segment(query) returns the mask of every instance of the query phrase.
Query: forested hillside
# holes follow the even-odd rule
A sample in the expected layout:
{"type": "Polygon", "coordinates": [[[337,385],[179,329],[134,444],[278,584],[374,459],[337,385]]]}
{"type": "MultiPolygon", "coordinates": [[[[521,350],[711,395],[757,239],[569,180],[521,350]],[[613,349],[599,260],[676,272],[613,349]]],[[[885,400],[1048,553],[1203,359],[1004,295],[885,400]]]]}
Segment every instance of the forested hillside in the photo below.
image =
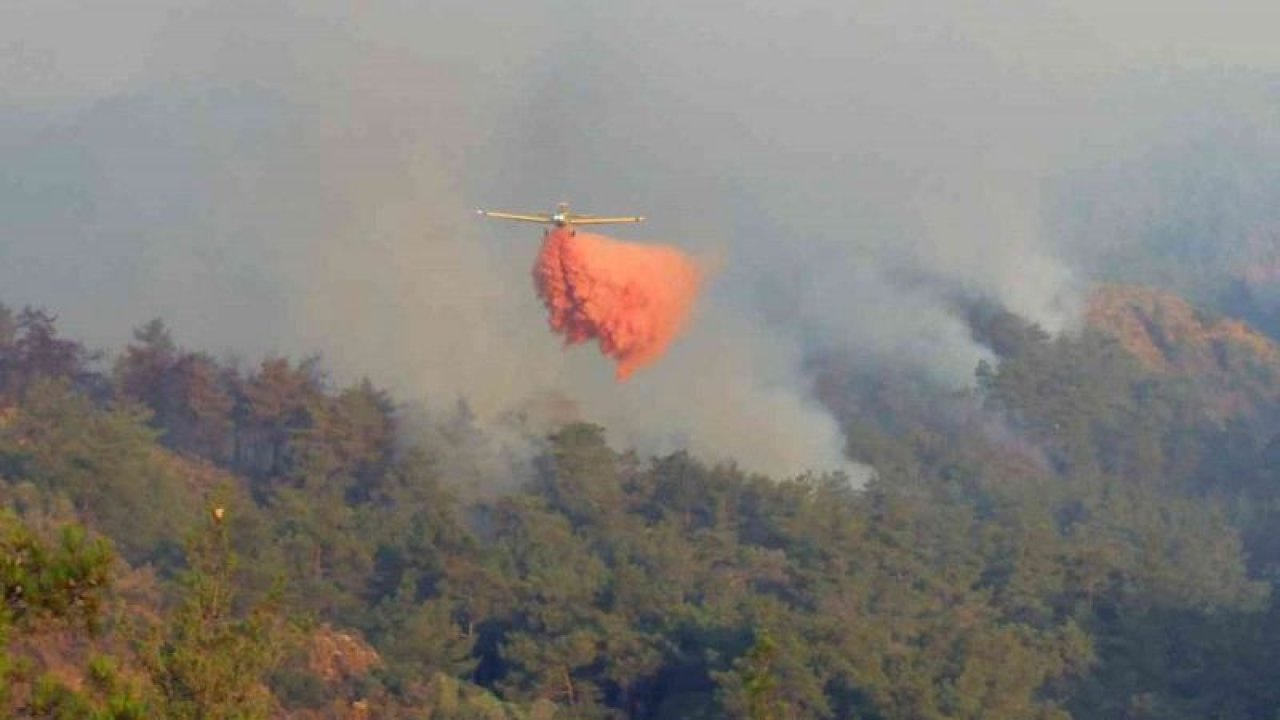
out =
{"type": "Polygon", "coordinates": [[[868,370],[835,356],[814,359],[819,395],[843,425],[851,457],[874,467],[878,477],[860,489],[842,475],[767,478],[681,454],[647,458],[610,444],[607,428],[576,422],[534,438],[533,471],[478,492],[456,449],[482,447],[485,431],[464,410],[421,427],[397,400],[367,381],[343,388],[326,379],[320,360],[268,359],[246,366],[177,346],[159,320],[142,326],[119,356],[103,357],[60,335],[50,314],[0,310],[0,564],[1,702],[6,716],[56,718],[859,718],[866,719],[1275,719],[1280,705],[1272,670],[1280,659],[1280,618],[1271,588],[1280,571],[1280,484],[1276,483],[1280,352],[1264,336],[1139,288],[1108,288],[1096,295],[1086,330],[1059,338],[997,308],[972,308],[971,332],[999,358],[978,368],[976,391],[944,394],[908,373],[868,370]]]}

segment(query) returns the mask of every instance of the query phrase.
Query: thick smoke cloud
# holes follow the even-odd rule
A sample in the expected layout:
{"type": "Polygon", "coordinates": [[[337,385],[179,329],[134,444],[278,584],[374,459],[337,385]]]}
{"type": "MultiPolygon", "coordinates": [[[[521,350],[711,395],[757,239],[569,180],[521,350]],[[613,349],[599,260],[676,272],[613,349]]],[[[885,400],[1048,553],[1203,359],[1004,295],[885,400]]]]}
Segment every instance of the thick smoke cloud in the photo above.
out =
{"type": "Polygon", "coordinates": [[[0,299],[49,305],[77,333],[100,345],[116,346],[134,324],[160,314],[191,344],[244,353],[321,351],[340,376],[367,374],[399,390],[446,403],[464,395],[482,417],[495,417],[549,391],[568,395],[586,417],[607,423],[618,442],[652,449],[683,447],[776,474],[841,464],[840,434],[813,399],[803,369],[807,352],[828,347],[871,363],[911,364],[946,387],[966,384],[986,351],[971,340],[950,301],[958,293],[988,297],[1056,329],[1071,326],[1089,254],[1064,221],[1046,225],[1046,192],[1068,170],[1087,172],[1107,144],[1140,148],[1142,122],[1118,117],[1159,117],[1151,106],[1115,111],[1114,79],[1133,68],[1169,62],[1280,64],[1280,52],[1257,29],[1276,26],[1270,4],[1211,13],[1212,3],[1184,0],[1129,14],[1106,3],[946,3],[694,2],[378,3],[296,2],[130,3],[107,12],[88,2],[17,0],[0,29],[0,299]],[[469,210],[488,205],[538,209],[564,199],[589,212],[644,212],[652,221],[625,237],[674,239],[696,254],[721,258],[690,333],[673,344],[668,360],[621,389],[589,351],[566,352],[546,328],[527,273],[538,247],[526,228],[479,223],[469,210]]]}

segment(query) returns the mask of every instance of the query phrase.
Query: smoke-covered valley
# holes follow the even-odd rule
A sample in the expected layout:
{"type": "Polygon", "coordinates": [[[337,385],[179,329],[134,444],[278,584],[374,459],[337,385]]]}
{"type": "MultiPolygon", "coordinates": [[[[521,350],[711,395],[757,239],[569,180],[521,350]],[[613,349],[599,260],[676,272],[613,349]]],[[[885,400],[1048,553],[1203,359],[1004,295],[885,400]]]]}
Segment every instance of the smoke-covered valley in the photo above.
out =
{"type": "MultiPolygon", "coordinates": [[[[0,282],[5,303],[48,305],[75,335],[111,349],[150,316],[164,317],[185,344],[243,355],[320,353],[339,378],[370,377],[406,396],[448,409],[461,397],[485,420],[558,397],[578,416],[603,423],[618,442],[654,452],[682,448],[772,474],[842,468],[859,478],[867,471],[846,461],[837,423],[815,396],[807,361],[829,351],[864,367],[908,367],[941,389],[967,388],[988,349],[974,339],[956,297],[990,300],[1055,332],[1074,328],[1087,287],[1096,279],[1150,279],[1176,286],[1186,267],[1210,267],[1228,279],[1273,256],[1276,76],[1280,53],[1255,32],[1275,11],[1262,7],[1224,20],[1193,1],[1162,7],[1160,21],[1146,22],[1101,4],[876,3],[844,8],[822,3],[531,3],[479,8],[460,2],[350,6],[324,2],[138,4],[107,14],[76,2],[21,2],[0,31],[0,282]],[[565,350],[549,331],[529,276],[540,235],[475,219],[475,206],[539,210],[562,199],[587,212],[644,212],[651,220],[619,236],[678,245],[716,265],[688,329],[662,361],[621,385],[594,349],[565,350]]],[[[1245,278],[1264,310],[1271,276],[1257,272],[1245,278]]]]}

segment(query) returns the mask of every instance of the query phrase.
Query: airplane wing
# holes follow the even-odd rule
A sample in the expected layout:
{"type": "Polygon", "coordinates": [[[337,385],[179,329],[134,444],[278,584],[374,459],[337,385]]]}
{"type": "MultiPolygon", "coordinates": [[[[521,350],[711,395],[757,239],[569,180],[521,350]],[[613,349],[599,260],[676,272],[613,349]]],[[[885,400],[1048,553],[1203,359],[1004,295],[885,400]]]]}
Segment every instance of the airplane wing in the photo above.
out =
{"type": "Polygon", "coordinates": [[[552,222],[551,216],[544,214],[524,214],[501,212],[478,210],[477,214],[487,217],[508,220],[540,223],[544,224],[552,222]]]}
{"type": "Polygon", "coordinates": [[[637,223],[642,222],[646,219],[641,216],[598,217],[594,216],[575,216],[570,219],[571,224],[576,225],[610,224],[631,223],[637,223]]]}

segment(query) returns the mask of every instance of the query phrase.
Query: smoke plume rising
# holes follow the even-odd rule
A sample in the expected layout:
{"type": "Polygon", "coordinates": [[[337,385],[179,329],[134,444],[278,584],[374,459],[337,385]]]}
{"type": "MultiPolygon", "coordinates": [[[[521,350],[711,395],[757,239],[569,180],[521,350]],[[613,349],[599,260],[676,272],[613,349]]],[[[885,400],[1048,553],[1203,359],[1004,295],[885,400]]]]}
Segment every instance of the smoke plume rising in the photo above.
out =
{"type": "Polygon", "coordinates": [[[597,339],[602,352],[616,361],[618,381],[626,380],[633,372],[659,358],[687,323],[701,280],[701,272],[695,262],[674,248],[625,243],[599,235],[558,228],[547,233],[534,272],[536,288],[548,310],[551,328],[564,336],[567,346],[597,339]]]}
{"type": "MultiPolygon", "coordinates": [[[[1048,326],[1068,327],[1075,294],[1117,246],[1145,257],[1170,245],[1159,225],[1192,204],[1210,228],[1241,193],[1203,193],[1184,160],[1189,151],[1229,181],[1258,158],[1275,158],[1273,82],[1235,86],[1231,66],[1280,69],[1277,3],[1245,0],[1226,13],[1211,0],[964,2],[693,1],[344,3],[333,0],[144,0],[107,6],[82,0],[10,0],[0,23],[0,301],[44,305],[59,314],[67,331],[105,348],[119,346],[134,325],[162,315],[182,343],[214,351],[321,353],[337,379],[366,375],[406,397],[424,398],[447,410],[464,396],[481,424],[545,392],[563,394],[618,443],[650,451],[682,447],[776,475],[831,467],[843,459],[840,429],[813,396],[805,355],[831,346],[860,363],[914,367],[944,387],[966,386],[986,349],[974,342],[949,297],[981,295],[1048,326]],[[694,256],[723,255],[723,265],[701,290],[690,331],[658,362],[621,385],[593,352],[566,351],[540,321],[547,310],[527,287],[536,249],[518,228],[474,221],[474,206],[538,207],[564,198],[591,211],[644,212],[659,236],[678,237],[694,256]],[[1245,148],[1227,156],[1185,131],[1189,109],[1245,148]],[[1048,224],[1043,210],[1063,207],[1048,189],[1068,175],[1089,203],[1048,224]],[[1131,182],[1153,162],[1166,168],[1164,185],[1131,182]],[[1220,67],[1197,88],[1184,80],[1187,66],[1220,67]],[[1185,186],[1201,203],[1170,200],[1185,186]],[[1237,124],[1240,104],[1259,106],[1237,124]]],[[[1273,163],[1261,162],[1245,189],[1271,208],[1273,163]]]]}

